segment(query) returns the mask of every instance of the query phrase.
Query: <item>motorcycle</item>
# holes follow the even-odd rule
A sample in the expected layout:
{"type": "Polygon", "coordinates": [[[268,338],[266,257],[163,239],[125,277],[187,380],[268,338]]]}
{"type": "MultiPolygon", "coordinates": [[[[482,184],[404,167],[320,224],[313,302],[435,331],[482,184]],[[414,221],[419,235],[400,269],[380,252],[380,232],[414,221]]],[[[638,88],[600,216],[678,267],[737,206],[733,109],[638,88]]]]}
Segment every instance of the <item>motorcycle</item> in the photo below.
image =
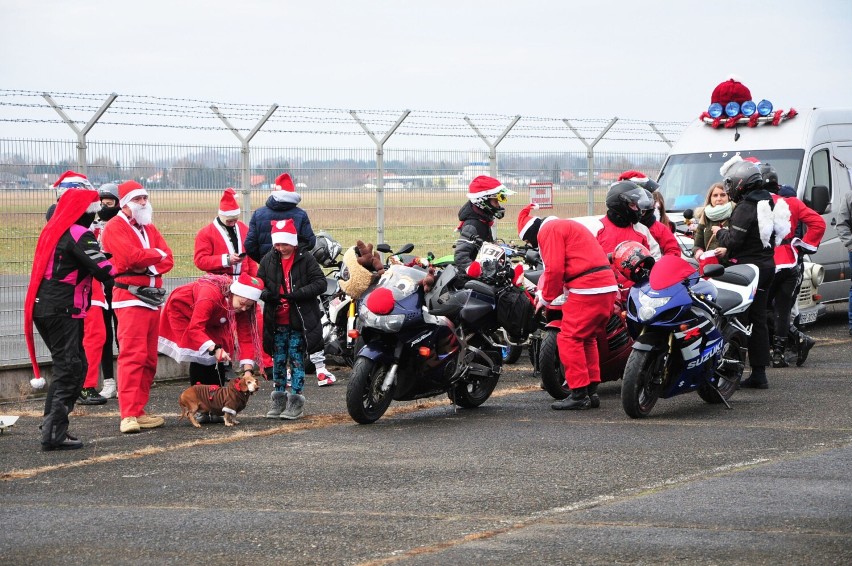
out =
{"type": "Polygon", "coordinates": [[[627,305],[626,315],[631,334],[636,336],[624,373],[621,395],[624,411],[632,418],[647,417],[659,399],[695,391],[708,404],[724,403],[729,409],[728,400],[737,388],[745,366],[746,344],[751,329],[744,327],[737,317],[749,308],[757,288],[758,270],[754,265],[746,264],[725,268],[720,265],[709,266],[704,270],[706,279],[701,279],[696,269],[680,257],[664,256],[651,268],[649,277],[631,288],[627,305]]]}
{"type": "Polygon", "coordinates": [[[477,279],[466,281],[461,289],[457,289],[457,272],[453,265],[446,266],[438,276],[432,289],[427,294],[420,283],[428,273],[423,268],[394,264],[389,267],[376,286],[362,298],[359,314],[360,338],[366,344],[359,350],[347,387],[346,403],[349,414],[357,423],[370,424],[381,418],[393,400],[402,401],[447,394],[452,403],[463,408],[477,408],[488,399],[498,383],[502,370],[501,342],[497,315],[498,287],[477,279]]]}

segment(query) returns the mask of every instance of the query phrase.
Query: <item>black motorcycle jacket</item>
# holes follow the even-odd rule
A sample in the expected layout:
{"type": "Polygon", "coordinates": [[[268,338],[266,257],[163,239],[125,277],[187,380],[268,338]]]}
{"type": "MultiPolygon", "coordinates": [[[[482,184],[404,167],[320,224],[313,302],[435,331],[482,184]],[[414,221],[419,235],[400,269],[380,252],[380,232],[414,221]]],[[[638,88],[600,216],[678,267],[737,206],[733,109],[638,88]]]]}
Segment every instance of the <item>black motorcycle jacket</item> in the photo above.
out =
{"type": "Polygon", "coordinates": [[[482,242],[493,242],[492,229],[493,217],[480,208],[475,206],[468,201],[459,210],[458,217],[461,222],[458,229],[461,235],[456,242],[454,257],[454,263],[460,274],[464,274],[477,255],[482,242]]]}
{"type": "MultiPolygon", "coordinates": [[[[721,247],[727,248],[727,255],[731,264],[753,263],[760,268],[774,268],[774,232],[771,237],[769,247],[764,247],[760,235],[760,220],[758,216],[758,203],[762,201],[768,201],[770,210],[774,209],[774,204],[771,193],[763,189],[758,189],[746,194],[743,199],[735,208],[730,218],[729,227],[721,229],[717,232],[716,237],[721,247]]],[[[763,222],[772,220],[765,218],[763,222]]]]}

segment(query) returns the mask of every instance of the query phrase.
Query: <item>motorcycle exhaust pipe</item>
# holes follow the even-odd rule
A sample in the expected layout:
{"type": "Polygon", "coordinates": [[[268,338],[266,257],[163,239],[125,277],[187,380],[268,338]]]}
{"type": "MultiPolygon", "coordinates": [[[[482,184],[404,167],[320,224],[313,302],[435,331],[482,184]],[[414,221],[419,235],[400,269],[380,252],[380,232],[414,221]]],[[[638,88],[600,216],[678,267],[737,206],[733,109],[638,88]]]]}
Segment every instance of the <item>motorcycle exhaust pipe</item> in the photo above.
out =
{"type": "Polygon", "coordinates": [[[398,368],[398,364],[394,363],[388,371],[382,383],[381,388],[382,392],[387,392],[392,385],[394,384],[398,368]]]}

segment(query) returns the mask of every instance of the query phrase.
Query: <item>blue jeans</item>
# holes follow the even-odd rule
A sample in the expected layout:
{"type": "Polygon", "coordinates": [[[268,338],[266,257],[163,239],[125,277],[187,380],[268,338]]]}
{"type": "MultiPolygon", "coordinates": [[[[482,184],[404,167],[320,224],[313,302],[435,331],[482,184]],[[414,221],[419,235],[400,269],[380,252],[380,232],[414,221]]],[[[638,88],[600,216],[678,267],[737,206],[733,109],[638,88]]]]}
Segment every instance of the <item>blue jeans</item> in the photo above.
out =
{"type": "Polygon", "coordinates": [[[275,391],[286,391],[287,369],[288,363],[291,371],[291,392],[300,395],[303,389],[305,372],[304,367],[304,340],[301,331],[292,330],[287,326],[277,326],[274,333],[273,372],[273,378],[275,385],[275,391]]]}

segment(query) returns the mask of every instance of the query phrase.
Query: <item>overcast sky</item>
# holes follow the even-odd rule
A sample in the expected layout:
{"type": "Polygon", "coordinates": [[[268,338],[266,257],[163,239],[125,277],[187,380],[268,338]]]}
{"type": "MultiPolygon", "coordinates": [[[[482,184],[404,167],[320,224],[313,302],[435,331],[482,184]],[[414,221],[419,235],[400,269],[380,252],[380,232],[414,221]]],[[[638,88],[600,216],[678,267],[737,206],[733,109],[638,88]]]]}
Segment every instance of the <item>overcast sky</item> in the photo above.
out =
{"type": "MultiPolygon", "coordinates": [[[[554,117],[622,118],[689,121],[706,108],[713,87],[731,73],[741,76],[756,100],[767,97],[779,108],[818,106],[852,106],[852,3],[848,0],[697,1],[631,0],[564,1],[369,0],[151,0],[129,3],[112,0],[0,0],[0,88],[42,91],[138,94],[230,102],[338,108],[407,109],[554,117]]],[[[8,136],[18,125],[0,124],[8,136]]]]}

